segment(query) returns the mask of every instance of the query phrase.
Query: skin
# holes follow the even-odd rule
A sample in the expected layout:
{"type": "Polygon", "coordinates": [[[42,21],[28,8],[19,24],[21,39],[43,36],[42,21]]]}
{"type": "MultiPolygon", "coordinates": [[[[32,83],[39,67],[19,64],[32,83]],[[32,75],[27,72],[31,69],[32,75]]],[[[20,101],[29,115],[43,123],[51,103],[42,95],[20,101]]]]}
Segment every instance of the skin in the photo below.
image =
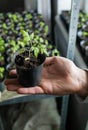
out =
{"type": "MultiPolygon", "coordinates": [[[[5,81],[6,86],[9,91],[17,91],[17,93],[24,94],[45,94],[62,95],[72,94],[76,93],[82,96],[88,95],[88,86],[87,88],[88,83],[87,78],[88,80],[88,76],[87,72],[79,68],[70,60],[66,58],[56,56],[54,57],[50,57],[46,58],[46,61],[45,61],[42,73],[42,78],[40,83],[39,86],[32,87],[28,88],[22,88],[24,87],[20,85],[17,78],[7,79],[5,81]]],[[[16,70],[12,70],[10,73],[11,76],[16,76],[16,70]]]]}

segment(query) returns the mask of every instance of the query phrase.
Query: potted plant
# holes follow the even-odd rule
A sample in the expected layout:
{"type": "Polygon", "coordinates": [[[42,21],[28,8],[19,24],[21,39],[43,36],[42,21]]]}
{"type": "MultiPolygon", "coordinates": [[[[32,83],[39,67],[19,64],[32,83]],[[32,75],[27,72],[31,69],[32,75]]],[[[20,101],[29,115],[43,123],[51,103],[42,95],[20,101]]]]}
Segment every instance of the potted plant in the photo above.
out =
{"type": "Polygon", "coordinates": [[[57,48],[54,48],[51,52],[51,56],[60,56],[60,53],[57,48]]]}
{"type": "Polygon", "coordinates": [[[0,67],[0,82],[2,82],[4,80],[5,76],[5,68],[4,67],[0,67]]]}
{"type": "Polygon", "coordinates": [[[88,25],[84,24],[82,28],[84,31],[88,32],[88,25]]]}
{"type": "Polygon", "coordinates": [[[80,45],[82,49],[82,50],[86,57],[88,57],[88,40],[82,40],[80,43],[80,45]]]}
{"type": "Polygon", "coordinates": [[[17,72],[19,82],[24,86],[27,87],[38,85],[41,79],[42,70],[44,61],[45,61],[45,57],[47,57],[44,55],[48,55],[46,45],[42,44],[42,38],[38,36],[34,36],[36,35],[33,33],[30,35],[26,32],[24,30],[22,31],[23,37],[22,35],[23,39],[20,41],[18,41],[22,43],[23,42],[27,47],[28,48],[23,48],[16,52],[15,57],[15,61],[17,72]]]}
{"type": "Polygon", "coordinates": [[[5,66],[5,57],[2,55],[0,55],[0,67],[3,66],[5,66]]]}
{"type": "Polygon", "coordinates": [[[88,38],[88,31],[80,30],[79,30],[77,34],[78,38],[78,40],[79,44],[81,40],[87,40],[88,38]]]}

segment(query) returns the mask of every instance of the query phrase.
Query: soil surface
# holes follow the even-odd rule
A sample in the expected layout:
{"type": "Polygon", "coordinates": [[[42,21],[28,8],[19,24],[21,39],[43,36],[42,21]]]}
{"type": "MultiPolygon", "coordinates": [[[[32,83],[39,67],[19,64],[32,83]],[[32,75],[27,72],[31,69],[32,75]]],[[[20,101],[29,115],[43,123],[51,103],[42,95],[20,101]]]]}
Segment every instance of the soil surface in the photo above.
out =
{"type": "Polygon", "coordinates": [[[16,54],[15,61],[15,62],[17,65],[25,68],[26,66],[26,68],[30,68],[30,69],[35,67],[39,65],[40,65],[40,60],[38,56],[38,58],[34,57],[32,53],[30,54],[32,55],[29,55],[29,51],[24,51],[26,52],[21,53],[17,55],[16,54]]]}

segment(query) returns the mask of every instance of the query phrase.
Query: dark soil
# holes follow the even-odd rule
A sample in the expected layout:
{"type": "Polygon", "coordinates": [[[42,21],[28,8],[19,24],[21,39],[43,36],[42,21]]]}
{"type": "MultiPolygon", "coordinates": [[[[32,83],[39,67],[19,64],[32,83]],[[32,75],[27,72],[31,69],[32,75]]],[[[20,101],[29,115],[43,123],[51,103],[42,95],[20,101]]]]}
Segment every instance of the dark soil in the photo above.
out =
{"type": "Polygon", "coordinates": [[[21,53],[17,55],[16,55],[15,59],[15,63],[19,66],[26,68],[30,68],[30,69],[35,67],[41,64],[39,58],[34,57],[31,53],[31,55],[29,58],[29,53],[30,52],[26,51],[22,53],[21,53]]]}

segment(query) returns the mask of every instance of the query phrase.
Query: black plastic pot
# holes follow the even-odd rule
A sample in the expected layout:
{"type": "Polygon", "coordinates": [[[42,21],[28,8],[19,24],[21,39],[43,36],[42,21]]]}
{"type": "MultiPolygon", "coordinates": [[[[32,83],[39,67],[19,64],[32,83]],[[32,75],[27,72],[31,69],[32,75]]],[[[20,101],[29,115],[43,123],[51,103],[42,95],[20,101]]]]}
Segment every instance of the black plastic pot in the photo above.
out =
{"type": "Polygon", "coordinates": [[[77,34],[77,41],[78,45],[82,40],[88,40],[88,36],[84,35],[83,33],[84,29],[83,31],[82,29],[78,31],[77,34]]]}
{"type": "Polygon", "coordinates": [[[83,40],[80,42],[80,46],[82,51],[83,57],[86,63],[88,64],[88,40],[83,40]]]}
{"type": "Polygon", "coordinates": [[[88,32],[88,25],[84,24],[82,28],[84,31],[88,32]]]}
{"type": "Polygon", "coordinates": [[[23,67],[16,64],[17,76],[20,84],[25,87],[32,87],[38,85],[39,85],[39,84],[41,80],[41,76],[42,72],[43,64],[45,60],[45,55],[39,55],[40,63],[40,65],[30,69],[30,68],[23,67]]]}
{"type": "Polygon", "coordinates": [[[86,42],[88,42],[86,40],[82,40],[80,43],[80,47],[83,54],[85,55],[86,42]]]}
{"type": "Polygon", "coordinates": [[[82,40],[80,43],[81,49],[84,54],[87,54],[88,57],[88,40],[82,40]]]}

